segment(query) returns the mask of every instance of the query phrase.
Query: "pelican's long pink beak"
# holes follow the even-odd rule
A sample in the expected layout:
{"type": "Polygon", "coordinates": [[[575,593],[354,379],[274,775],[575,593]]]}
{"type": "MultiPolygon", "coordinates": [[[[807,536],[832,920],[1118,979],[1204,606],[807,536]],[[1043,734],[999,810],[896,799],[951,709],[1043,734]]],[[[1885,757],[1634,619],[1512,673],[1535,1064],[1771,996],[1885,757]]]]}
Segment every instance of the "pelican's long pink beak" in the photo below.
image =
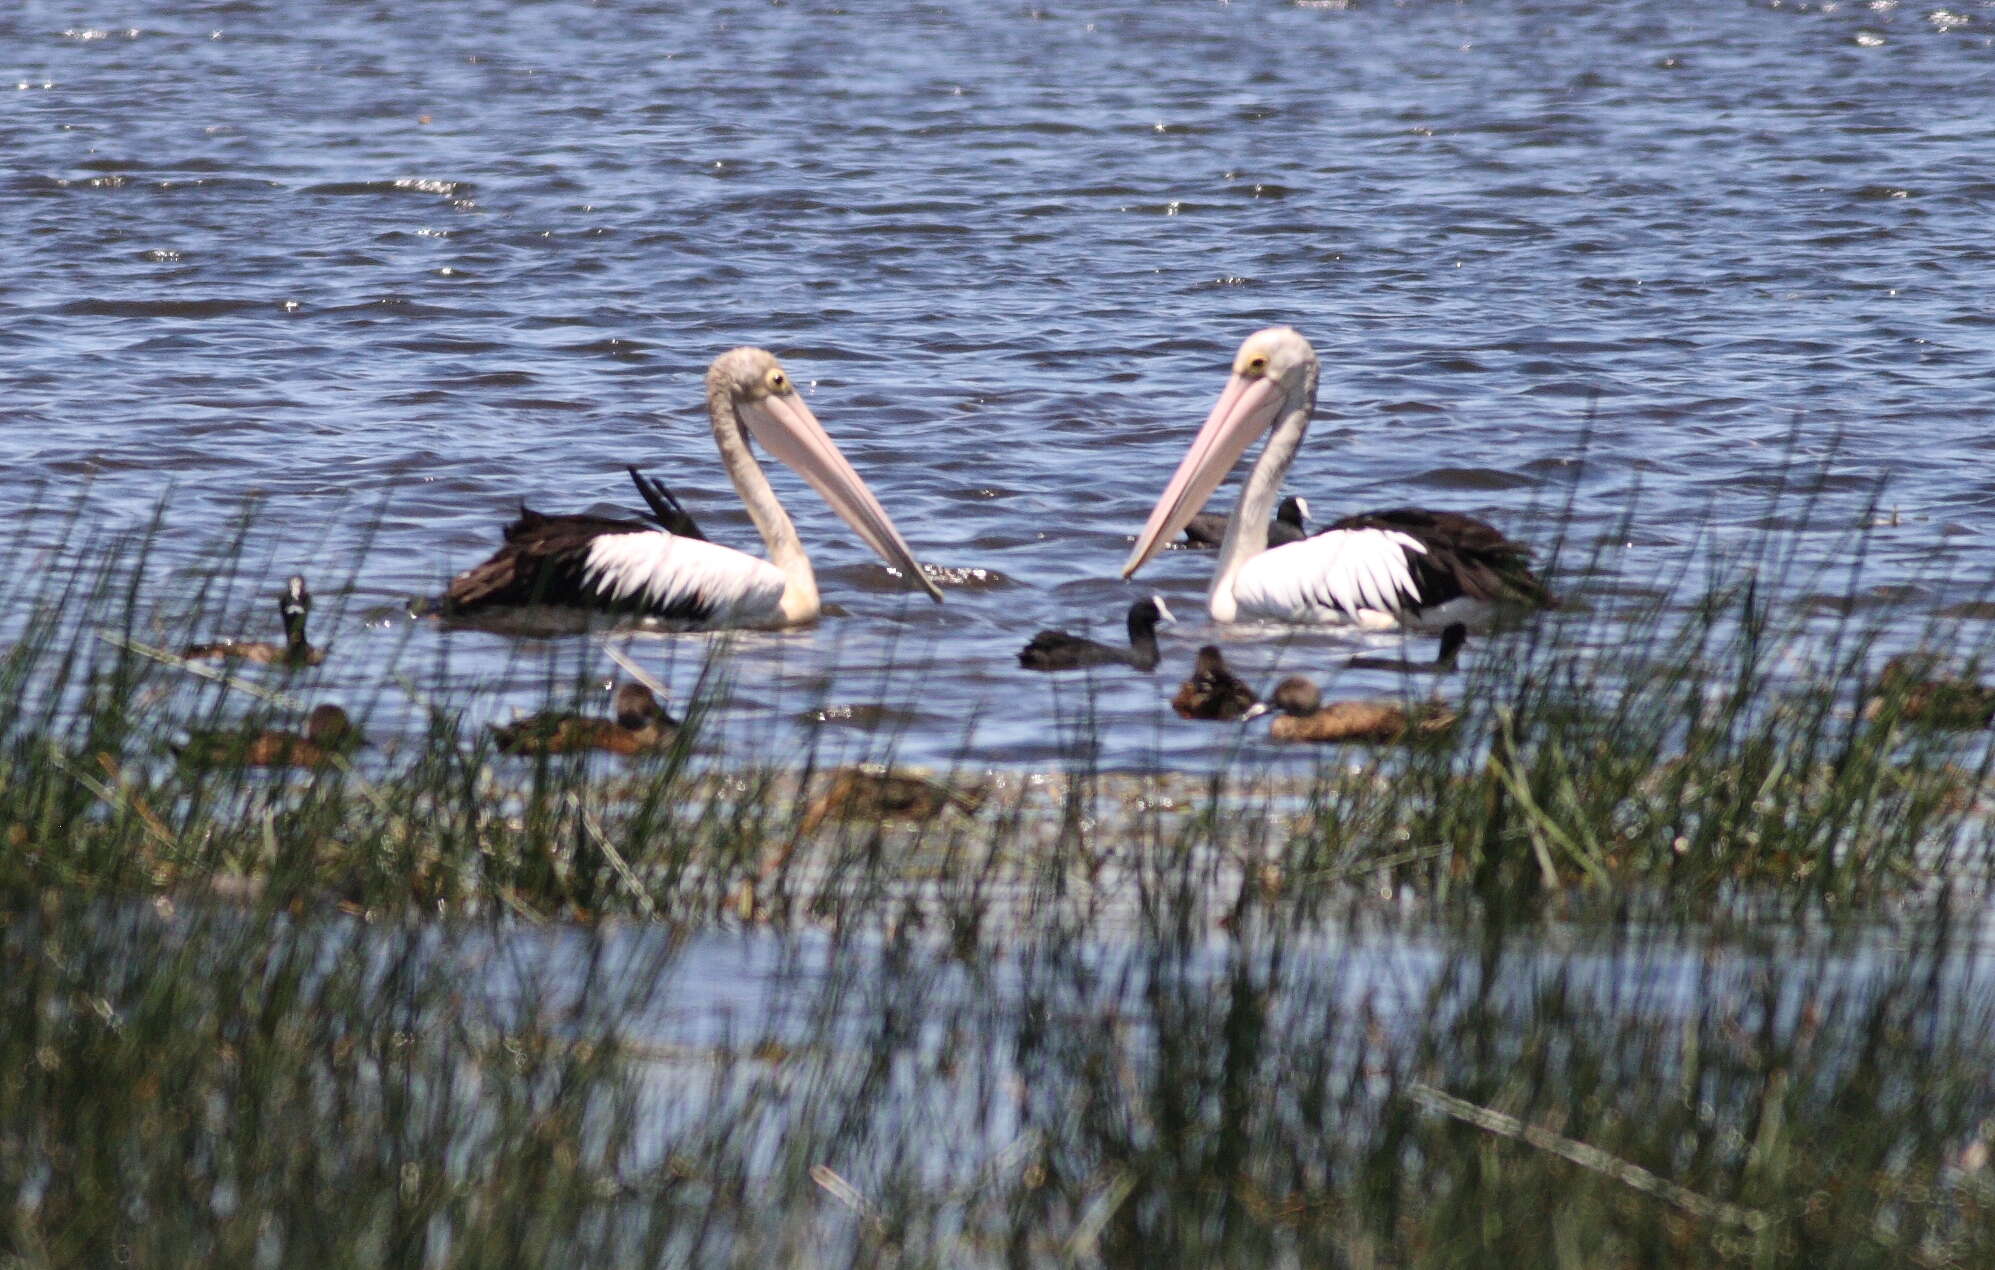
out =
{"type": "Polygon", "coordinates": [[[938,603],[944,598],[938,588],[926,577],[883,508],[798,395],[792,392],[740,403],[738,413],[754,438],[768,453],[798,473],[883,561],[922,587],[938,603]]]}
{"type": "Polygon", "coordinates": [[[1266,375],[1250,378],[1234,373],[1149,517],[1121,573],[1124,578],[1131,577],[1201,509],[1249,445],[1271,427],[1282,400],[1281,388],[1266,375]]]}

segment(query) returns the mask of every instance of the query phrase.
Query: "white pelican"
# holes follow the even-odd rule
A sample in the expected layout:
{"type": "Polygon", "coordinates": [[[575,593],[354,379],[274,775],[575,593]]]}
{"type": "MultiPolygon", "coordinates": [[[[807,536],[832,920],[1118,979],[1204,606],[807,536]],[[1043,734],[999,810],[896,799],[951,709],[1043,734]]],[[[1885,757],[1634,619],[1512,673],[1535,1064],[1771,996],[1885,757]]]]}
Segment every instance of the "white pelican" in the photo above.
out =
{"type": "Polygon", "coordinates": [[[772,353],[744,346],[718,356],[704,381],[713,432],[728,473],[769,551],[768,561],[696,537],[642,522],[581,515],[545,516],[522,507],[520,518],[505,529],[505,543],[489,560],[455,577],[442,599],[448,616],[534,603],[616,611],[705,627],[782,626],[814,620],[822,610],[814,573],[791,520],[750,450],[750,438],[803,477],[884,561],[940,603],[941,592],[925,577],[883,509],[822,428],[772,353]]]}
{"type": "Polygon", "coordinates": [[[1528,568],[1528,551],[1483,522],[1458,514],[1405,508],[1366,513],[1337,521],[1315,536],[1269,550],[1267,521],[1287,469],[1305,435],[1315,404],[1319,362],[1309,343],[1291,327],[1259,331],[1244,342],[1233,364],[1232,377],[1150,516],[1121,574],[1129,578],[1191,519],[1251,443],[1272,427],[1272,435],[1245,482],[1238,507],[1230,518],[1208,594],[1208,607],[1215,620],[1432,628],[1482,616],[1498,602],[1548,606],[1555,601],[1528,568]]]}

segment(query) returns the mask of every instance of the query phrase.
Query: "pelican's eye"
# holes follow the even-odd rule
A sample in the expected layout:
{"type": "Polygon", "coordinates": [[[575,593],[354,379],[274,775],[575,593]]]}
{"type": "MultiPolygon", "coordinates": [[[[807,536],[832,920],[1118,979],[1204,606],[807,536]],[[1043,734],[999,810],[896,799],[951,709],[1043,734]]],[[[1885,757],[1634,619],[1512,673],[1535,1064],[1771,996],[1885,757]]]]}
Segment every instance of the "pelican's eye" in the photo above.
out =
{"type": "Polygon", "coordinates": [[[1264,355],[1257,354],[1244,360],[1239,369],[1240,375],[1250,378],[1256,378],[1266,374],[1268,367],[1268,358],[1264,355]]]}
{"type": "Polygon", "coordinates": [[[765,380],[767,391],[773,395],[783,395],[791,391],[791,385],[785,373],[779,368],[771,368],[766,375],[765,380]]]}

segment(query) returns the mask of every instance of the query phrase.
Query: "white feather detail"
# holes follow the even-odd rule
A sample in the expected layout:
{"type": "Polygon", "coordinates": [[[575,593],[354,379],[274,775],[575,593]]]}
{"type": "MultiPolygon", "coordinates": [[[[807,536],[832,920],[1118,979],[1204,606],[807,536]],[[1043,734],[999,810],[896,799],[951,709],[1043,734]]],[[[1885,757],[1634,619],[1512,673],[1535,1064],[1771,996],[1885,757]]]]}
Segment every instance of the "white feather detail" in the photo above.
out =
{"type": "Polygon", "coordinates": [[[1421,597],[1411,570],[1410,555],[1427,553],[1425,546],[1412,536],[1395,530],[1364,528],[1333,530],[1260,553],[1241,565],[1232,587],[1240,619],[1315,624],[1390,626],[1408,619],[1421,597]]]}
{"type": "Polygon", "coordinates": [[[688,607],[698,607],[707,623],[750,621],[779,615],[786,584],[782,571],[767,561],[717,544],[660,531],[604,534],[589,542],[583,582],[610,601],[619,602],[641,597],[644,607],[658,615],[688,607]]]}

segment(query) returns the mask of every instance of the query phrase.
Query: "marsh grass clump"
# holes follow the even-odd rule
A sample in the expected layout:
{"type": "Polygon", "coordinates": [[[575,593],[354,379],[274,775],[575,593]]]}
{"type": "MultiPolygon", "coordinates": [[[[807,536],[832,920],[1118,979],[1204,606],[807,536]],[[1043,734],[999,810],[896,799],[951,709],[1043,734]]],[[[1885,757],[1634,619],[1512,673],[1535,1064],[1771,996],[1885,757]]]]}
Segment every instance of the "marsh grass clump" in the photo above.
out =
{"type": "Polygon", "coordinates": [[[1960,869],[1986,872],[1991,842],[1983,801],[1994,753],[1989,732],[1946,733],[1885,702],[1918,698],[1861,696],[1879,631],[1775,631],[1756,585],[1716,585],[1703,604],[1681,614],[1656,613],[1613,636],[1627,651],[1606,659],[1585,615],[1553,614],[1522,638],[1492,645],[1469,679],[1458,725],[1401,751],[1371,751],[1358,763],[1325,768],[1312,791],[1309,823],[1269,864],[1299,880],[1375,863],[1392,864],[1396,878],[1439,893],[1460,886],[1508,893],[1639,886],[1700,898],[1743,884],[1834,902],[1901,892],[1960,869]]]}
{"type": "Polygon", "coordinates": [[[0,1246],[19,1263],[409,1263],[948,1264],[1535,1264],[1808,1265],[1977,1264],[1993,1253],[1995,1026],[1967,932],[1941,917],[1907,939],[1765,927],[1746,947],[1614,926],[1550,950],[1537,924],[1434,925],[1351,910],[1341,934],[1248,912],[1220,939],[1145,922],[1105,943],[1053,928],[978,963],[921,934],[770,943],[762,1006],[730,1021],[671,1007],[737,941],[578,928],[570,933],[293,919],[238,907],[48,902],[14,917],[0,939],[12,972],[0,986],[0,1171],[11,1217],[0,1246]]]}
{"type": "MultiPolygon", "coordinates": [[[[1104,771],[1103,715],[1087,686],[1055,696],[1059,771],[985,771],[968,720],[951,764],[917,769],[899,732],[716,741],[734,698],[725,646],[705,662],[677,733],[638,753],[503,753],[475,707],[399,665],[343,701],[374,744],[298,771],[178,762],[172,747],[193,732],[299,729],[324,692],[323,667],[257,677],[191,667],[169,651],[214,622],[203,594],[161,601],[143,537],[3,575],[0,736],[0,1256],[13,1264],[463,1264],[1973,1265],[1995,1255],[1995,1024],[1983,983],[1989,735],[1921,720],[1913,681],[1873,673],[1890,632],[1781,610],[1763,562],[1714,570],[1691,606],[1606,614],[1575,605],[1475,647],[1446,728],[1294,760],[1237,731],[1200,772],[1104,771]]],[[[576,639],[546,658],[546,705],[601,714],[601,646],[576,639]]]]}
{"type": "Polygon", "coordinates": [[[1164,944],[1153,958],[1138,953],[1090,1017],[1126,1020],[1118,1026],[1017,1029],[1034,1144],[1007,1199],[1034,1215],[1000,1224],[992,1236],[1059,1232],[1037,1251],[1095,1247],[1105,1265],[1152,1258],[1173,1264],[1549,1264],[1574,1255],[1588,1264],[1886,1264],[1905,1256],[1969,1264],[1994,1237],[1982,1209],[1991,1017],[1938,970],[1957,961],[1943,940],[1906,956],[1852,957],[1850,948],[1786,970],[1753,957],[1699,965],[1701,952],[1615,938],[1576,954],[1545,955],[1525,930],[1465,932],[1483,948],[1445,957],[1430,975],[1391,963],[1391,938],[1337,958],[1270,934],[1188,957],[1164,944]]]}
{"type": "Polygon", "coordinates": [[[642,1006],[640,966],[610,988],[579,974],[536,1003],[532,973],[511,974],[474,941],[429,931],[334,922],[299,925],[266,912],[52,900],[12,918],[0,939],[10,971],[0,984],[0,1185],[10,1202],[0,1247],[12,1264],[473,1264],[637,1255],[643,1232],[611,1218],[632,1195],[661,1200],[671,1190],[660,1166],[636,1166],[637,1093],[615,1030],[642,1006]]]}
{"type": "MultiPolygon", "coordinates": [[[[1333,882],[1386,882],[1438,898],[1646,889],[1697,905],[1739,886],[1836,903],[1907,892],[1987,862],[1990,732],[1933,727],[1932,681],[1873,670],[1884,628],[1777,609],[1767,559],[1714,565],[1695,603],[1607,613],[1572,604],[1510,634],[1480,641],[1437,729],[1410,728],[1387,744],[1327,745],[1322,763],[1268,765],[1243,738],[1206,775],[1101,771],[1103,720],[1087,685],[1057,695],[1062,770],[1014,778],[979,766],[970,719],[950,771],[903,770],[896,726],[851,753],[814,728],[800,745],[771,737],[731,750],[705,744],[712,720],[731,713],[727,644],[717,643],[675,729],[659,729],[625,755],[501,752],[514,732],[467,726],[474,702],[441,700],[402,668],[345,703],[375,748],[280,743],[281,759],[309,748],[314,761],[289,774],[171,759],[206,737],[300,736],[324,668],[247,677],[174,657],[186,628],[217,629],[202,592],[166,603],[149,582],[151,540],[143,532],[83,560],[17,573],[2,603],[16,639],[0,663],[0,836],[0,885],[24,897],[52,884],[119,895],[210,886],[366,910],[717,921],[722,915],[900,922],[965,893],[1023,903],[1102,895],[1189,862],[1200,907],[1229,912],[1249,886],[1308,910],[1333,882]],[[368,717],[387,706],[406,722],[385,734],[368,717]]],[[[603,712],[595,643],[577,639],[548,661],[547,703],[618,728],[603,712]]],[[[1393,718],[1429,711],[1411,687],[1393,718]]],[[[876,698],[896,691],[883,670],[876,698]]]]}

